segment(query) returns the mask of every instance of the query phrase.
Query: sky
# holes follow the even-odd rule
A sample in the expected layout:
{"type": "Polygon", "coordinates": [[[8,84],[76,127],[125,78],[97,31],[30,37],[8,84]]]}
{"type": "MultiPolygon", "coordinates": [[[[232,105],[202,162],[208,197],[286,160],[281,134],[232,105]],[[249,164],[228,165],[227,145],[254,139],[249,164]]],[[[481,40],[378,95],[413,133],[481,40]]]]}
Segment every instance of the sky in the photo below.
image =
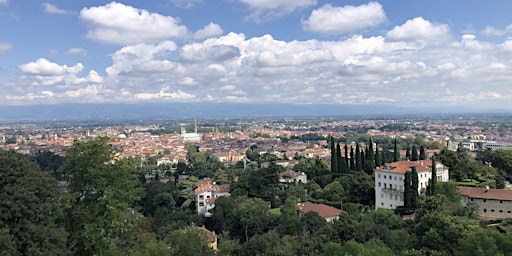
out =
{"type": "Polygon", "coordinates": [[[494,0],[443,1],[439,0],[326,1],[322,0],[214,0],[74,1],[0,0],[0,105],[28,105],[70,103],[172,103],[187,102],[329,104],[381,104],[401,106],[495,108],[512,109],[512,1],[494,0]]]}

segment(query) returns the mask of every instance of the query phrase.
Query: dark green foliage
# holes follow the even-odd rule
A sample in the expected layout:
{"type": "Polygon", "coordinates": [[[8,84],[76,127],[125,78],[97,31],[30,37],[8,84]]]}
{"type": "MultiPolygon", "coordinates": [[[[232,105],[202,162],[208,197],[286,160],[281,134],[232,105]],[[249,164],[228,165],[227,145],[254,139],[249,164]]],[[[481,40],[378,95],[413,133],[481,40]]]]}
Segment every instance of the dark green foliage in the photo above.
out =
{"type": "Polygon", "coordinates": [[[400,157],[398,148],[397,144],[397,140],[395,137],[394,144],[393,159],[394,163],[395,162],[399,161],[400,157]]]}
{"type": "Polygon", "coordinates": [[[67,180],[69,176],[65,172],[58,169],[64,164],[65,158],[52,152],[48,151],[42,151],[44,152],[39,152],[35,154],[35,156],[31,158],[32,161],[38,164],[41,169],[42,170],[48,173],[58,180],[67,180]]]}
{"type": "Polygon", "coordinates": [[[330,146],[331,156],[331,172],[333,173],[337,173],[338,171],[338,162],[336,146],[334,140],[334,138],[331,138],[330,146]]]}
{"type": "Polygon", "coordinates": [[[406,171],[404,175],[404,208],[407,209],[411,209],[412,207],[412,203],[413,199],[412,198],[413,194],[412,189],[412,178],[411,173],[410,171],[406,171]]]}
{"type": "Polygon", "coordinates": [[[349,156],[348,147],[346,143],[345,142],[344,149],[344,157],[346,169],[346,171],[347,173],[350,169],[349,156]]]}
{"type": "Polygon", "coordinates": [[[414,145],[412,146],[411,155],[411,160],[414,161],[418,161],[419,159],[418,151],[416,145],[414,145]]]}
{"type": "Polygon", "coordinates": [[[419,158],[420,160],[424,160],[428,158],[427,157],[425,150],[425,148],[422,144],[420,147],[419,158]]]}
{"type": "Polygon", "coordinates": [[[59,206],[59,193],[56,186],[56,180],[40,170],[38,166],[30,161],[26,156],[9,151],[0,150],[0,254],[5,255],[69,255],[66,245],[66,238],[64,229],[59,223],[62,217],[62,212],[59,206]]]}
{"type": "Polygon", "coordinates": [[[406,150],[406,160],[411,160],[411,154],[409,145],[407,145],[406,150]]]}
{"type": "Polygon", "coordinates": [[[138,181],[134,163],[129,159],[116,159],[116,153],[108,144],[108,138],[101,137],[88,141],[75,141],[74,145],[67,151],[66,161],[63,167],[70,174],[69,199],[67,208],[68,230],[70,237],[72,248],[74,252],[81,255],[106,254],[112,249],[112,244],[117,240],[130,234],[137,218],[132,209],[133,204],[141,198],[142,189],[137,187],[138,181]]]}
{"type": "Polygon", "coordinates": [[[355,160],[355,156],[354,149],[351,145],[350,150],[350,170],[356,170],[355,160]]]}
{"type": "Polygon", "coordinates": [[[411,174],[411,206],[414,210],[415,209],[418,207],[418,198],[419,180],[417,171],[415,167],[412,167],[411,174]]]}
{"type": "Polygon", "coordinates": [[[347,172],[347,168],[345,164],[345,161],[342,156],[341,151],[341,147],[339,143],[336,146],[336,150],[337,168],[338,168],[337,173],[345,173],[347,172]]]}
{"type": "Polygon", "coordinates": [[[355,152],[355,163],[356,167],[355,170],[358,171],[362,171],[363,164],[361,155],[362,156],[360,148],[359,143],[356,143],[355,152]]]}

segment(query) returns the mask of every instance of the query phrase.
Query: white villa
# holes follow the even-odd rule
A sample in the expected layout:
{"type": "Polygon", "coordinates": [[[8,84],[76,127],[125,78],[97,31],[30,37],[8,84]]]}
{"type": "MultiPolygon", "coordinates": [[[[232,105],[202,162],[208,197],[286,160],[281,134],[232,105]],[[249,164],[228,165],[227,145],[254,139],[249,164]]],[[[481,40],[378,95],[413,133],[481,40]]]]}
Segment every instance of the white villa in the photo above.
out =
{"type": "MultiPolygon", "coordinates": [[[[432,160],[420,160],[418,161],[400,161],[386,164],[375,169],[375,207],[391,209],[404,205],[404,175],[406,171],[411,171],[412,167],[416,167],[419,182],[418,187],[418,194],[428,186],[428,182],[432,175],[432,160]]],[[[439,182],[445,182],[449,180],[449,172],[448,168],[439,162],[436,162],[436,171],[437,175],[436,180],[439,182]]]]}

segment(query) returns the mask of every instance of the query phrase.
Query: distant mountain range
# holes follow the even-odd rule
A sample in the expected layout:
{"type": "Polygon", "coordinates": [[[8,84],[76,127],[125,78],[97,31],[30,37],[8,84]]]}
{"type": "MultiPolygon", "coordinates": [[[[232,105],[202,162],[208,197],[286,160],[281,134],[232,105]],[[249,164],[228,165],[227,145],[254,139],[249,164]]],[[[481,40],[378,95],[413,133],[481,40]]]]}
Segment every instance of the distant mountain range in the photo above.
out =
{"type": "Polygon", "coordinates": [[[63,121],[68,120],[73,121],[100,120],[143,120],[166,119],[211,118],[221,118],[225,117],[240,118],[275,117],[305,117],[322,116],[345,117],[368,117],[404,115],[443,114],[496,113],[511,113],[511,111],[502,109],[490,110],[481,110],[457,107],[416,108],[374,104],[358,105],[313,104],[309,105],[291,104],[253,104],[231,103],[171,103],[167,104],[157,103],[139,103],[135,104],[66,104],[44,105],[14,106],[0,105],[0,121],[49,121],[56,120],[63,121]]]}

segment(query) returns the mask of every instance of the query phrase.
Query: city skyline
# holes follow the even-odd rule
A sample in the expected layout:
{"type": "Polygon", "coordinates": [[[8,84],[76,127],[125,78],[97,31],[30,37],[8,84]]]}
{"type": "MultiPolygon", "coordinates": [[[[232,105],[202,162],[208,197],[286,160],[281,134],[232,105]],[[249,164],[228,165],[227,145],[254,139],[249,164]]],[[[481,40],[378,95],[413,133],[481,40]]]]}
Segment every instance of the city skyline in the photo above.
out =
{"type": "Polygon", "coordinates": [[[507,12],[512,4],[500,1],[430,2],[362,1],[285,0],[277,1],[251,0],[209,1],[200,0],[138,1],[89,1],[85,3],[73,1],[55,1],[41,2],[0,0],[0,92],[0,105],[27,105],[77,103],[179,103],[183,102],[317,104],[384,104],[394,106],[473,108],[512,110],[511,66],[512,44],[512,22],[507,12]]]}

